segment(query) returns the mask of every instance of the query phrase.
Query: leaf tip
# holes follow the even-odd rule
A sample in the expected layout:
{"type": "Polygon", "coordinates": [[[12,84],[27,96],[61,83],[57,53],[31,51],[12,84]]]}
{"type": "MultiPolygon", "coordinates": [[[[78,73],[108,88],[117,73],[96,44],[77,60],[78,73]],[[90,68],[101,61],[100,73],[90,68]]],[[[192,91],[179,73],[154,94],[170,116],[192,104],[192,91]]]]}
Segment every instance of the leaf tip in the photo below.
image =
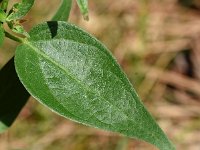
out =
{"type": "Polygon", "coordinates": [[[89,17],[88,13],[87,13],[83,15],[83,19],[87,21],[89,21],[89,17]]]}

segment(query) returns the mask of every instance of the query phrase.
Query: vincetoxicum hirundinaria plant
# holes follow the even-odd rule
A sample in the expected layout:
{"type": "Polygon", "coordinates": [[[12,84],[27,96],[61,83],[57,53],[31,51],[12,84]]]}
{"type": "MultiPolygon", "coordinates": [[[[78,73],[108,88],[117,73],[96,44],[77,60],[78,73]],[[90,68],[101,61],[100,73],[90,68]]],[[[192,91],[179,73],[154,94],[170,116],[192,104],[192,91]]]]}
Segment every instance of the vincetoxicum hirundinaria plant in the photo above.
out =
{"type": "MultiPolygon", "coordinates": [[[[29,93],[37,100],[53,111],[64,117],[83,124],[94,127],[120,133],[127,136],[137,138],[148,142],[155,145],[160,149],[165,150],[171,150],[175,149],[171,143],[152,117],[147,111],[140,100],[137,94],[119,65],[106,47],[94,37],[85,31],[76,26],[69,23],[65,22],[68,18],[71,7],[72,0],[63,0],[58,10],[51,20],[40,24],[33,27],[29,33],[26,32],[21,24],[23,18],[28,12],[34,4],[34,0],[23,0],[19,3],[14,4],[11,10],[7,11],[8,0],[1,0],[0,15],[0,44],[3,44],[4,36],[20,43],[16,50],[14,58],[9,61],[0,72],[0,133],[10,126],[29,97],[29,93]],[[4,29],[5,23],[14,32],[12,34],[4,29]],[[15,91],[13,94],[7,94],[10,90],[15,91]]],[[[88,4],[87,0],[77,0],[77,3],[85,19],[88,19],[88,4]]]]}

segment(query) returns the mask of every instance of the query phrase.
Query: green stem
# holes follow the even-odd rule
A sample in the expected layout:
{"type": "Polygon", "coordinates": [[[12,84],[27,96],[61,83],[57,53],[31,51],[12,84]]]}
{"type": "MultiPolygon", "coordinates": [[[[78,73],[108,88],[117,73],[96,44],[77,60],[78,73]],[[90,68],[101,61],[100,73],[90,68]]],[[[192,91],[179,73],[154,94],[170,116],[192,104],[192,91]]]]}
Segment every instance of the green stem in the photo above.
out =
{"type": "Polygon", "coordinates": [[[70,12],[72,3],[72,0],[62,0],[62,3],[61,3],[59,8],[58,9],[56,13],[53,17],[51,21],[67,21],[69,17],[70,12]]]}
{"type": "Polygon", "coordinates": [[[6,31],[5,30],[5,35],[6,37],[11,39],[17,42],[23,43],[24,39],[13,35],[6,31]]]}

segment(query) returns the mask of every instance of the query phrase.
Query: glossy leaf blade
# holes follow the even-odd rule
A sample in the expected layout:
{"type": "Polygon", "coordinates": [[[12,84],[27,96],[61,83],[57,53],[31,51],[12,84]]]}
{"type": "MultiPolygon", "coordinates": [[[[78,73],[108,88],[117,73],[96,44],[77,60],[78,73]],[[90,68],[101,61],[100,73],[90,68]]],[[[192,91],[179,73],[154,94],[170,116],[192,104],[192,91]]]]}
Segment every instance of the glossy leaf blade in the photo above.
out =
{"type": "Polygon", "coordinates": [[[23,0],[21,1],[23,2],[14,4],[13,8],[11,9],[13,9],[11,14],[7,17],[7,21],[16,20],[21,18],[25,16],[32,7],[34,3],[35,0],[23,0]]]}
{"type": "Polygon", "coordinates": [[[52,21],[67,21],[70,13],[72,2],[72,0],[62,0],[62,3],[61,3],[59,8],[54,16],[53,15],[52,21]]]}
{"type": "Polygon", "coordinates": [[[26,88],[35,98],[48,107],[62,116],[87,125],[107,130],[121,133],[130,137],[133,137],[144,140],[151,143],[164,150],[174,149],[173,147],[165,135],[146,110],[140,101],[135,91],[132,87],[126,76],[121,69],[106,47],[92,36],[75,26],[64,22],[48,22],[34,27],[29,34],[31,38],[18,47],[16,51],[15,62],[16,69],[20,79],[26,88]]]}
{"type": "Polygon", "coordinates": [[[14,65],[14,58],[12,58],[0,71],[0,133],[4,132],[14,121],[17,116],[27,101],[29,96],[30,96],[19,80],[19,79],[17,76],[14,65]]]}

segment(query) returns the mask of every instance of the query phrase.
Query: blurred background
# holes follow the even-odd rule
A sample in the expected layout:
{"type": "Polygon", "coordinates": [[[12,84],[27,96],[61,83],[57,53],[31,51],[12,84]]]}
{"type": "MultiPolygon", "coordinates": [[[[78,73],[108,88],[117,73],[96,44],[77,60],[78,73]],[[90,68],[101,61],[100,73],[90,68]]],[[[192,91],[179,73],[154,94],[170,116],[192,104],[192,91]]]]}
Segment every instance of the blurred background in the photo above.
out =
{"type": "MultiPolygon", "coordinates": [[[[74,1],[69,21],[79,26],[95,36],[109,48],[120,64],[140,96],[145,105],[165,132],[176,146],[178,150],[200,150],[200,0],[104,0],[89,1],[90,14],[90,21],[84,21],[74,1]]],[[[32,98],[28,102],[21,112],[16,121],[8,131],[0,135],[0,150],[155,150],[155,147],[145,142],[127,138],[117,134],[87,127],[67,120],[55,114],[32,98]]],[[[36,0],[35,4],[29,15],[25,17],[28,21],[23,24],[28,32],[33,25],[49,20],[59,5],[59,0],[49,1],[51,0],[36,0]]],[[[13,56],[17,43],[6,38],[4,46],[0,50],[0,68],[13,56]]]]}

